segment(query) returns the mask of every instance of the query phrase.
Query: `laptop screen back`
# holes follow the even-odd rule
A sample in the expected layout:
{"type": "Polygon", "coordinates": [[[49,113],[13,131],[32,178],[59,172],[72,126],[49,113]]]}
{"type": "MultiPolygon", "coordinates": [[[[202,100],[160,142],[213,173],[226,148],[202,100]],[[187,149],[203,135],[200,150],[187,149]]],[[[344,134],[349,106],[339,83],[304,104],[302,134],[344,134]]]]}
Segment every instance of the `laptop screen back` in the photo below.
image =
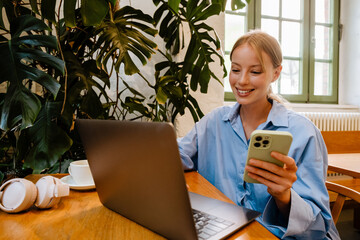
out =
{"type": "Polygon", "coordinates": [[[134,122],[107,120],[77,120],[76,122],[86,153],[100,200],[104,206],[170,239],[197,239],[189,198],[187,191],[174,130],[169,123],[134,122]]]}

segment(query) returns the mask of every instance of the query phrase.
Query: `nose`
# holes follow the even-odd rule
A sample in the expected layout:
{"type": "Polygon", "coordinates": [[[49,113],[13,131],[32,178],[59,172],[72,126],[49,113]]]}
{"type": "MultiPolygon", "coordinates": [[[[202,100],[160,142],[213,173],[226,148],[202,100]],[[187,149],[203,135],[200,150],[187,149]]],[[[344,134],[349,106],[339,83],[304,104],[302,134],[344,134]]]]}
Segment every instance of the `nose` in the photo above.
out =
{"type": "Polygon", "coordinates": [[[237,81],[239,85],[247,85],[249,82],[249,78],[248,73],[247,75],[244,71],[244,73],[241,73],[238,77],[238,81],[237,81]]]}

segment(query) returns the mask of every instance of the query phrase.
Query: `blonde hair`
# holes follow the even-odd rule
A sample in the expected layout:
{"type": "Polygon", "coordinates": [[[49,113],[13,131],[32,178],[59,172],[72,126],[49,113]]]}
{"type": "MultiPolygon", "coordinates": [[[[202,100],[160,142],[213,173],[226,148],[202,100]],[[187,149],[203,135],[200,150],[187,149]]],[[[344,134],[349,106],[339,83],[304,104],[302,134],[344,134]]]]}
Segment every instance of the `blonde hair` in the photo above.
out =
{"type": "MultiPolygon", "coordinates": [[[[247,44],[252,47],[256,54],[260,62],[263,71],[266,71],[262,55],[262,51],[269,56],[271,61],[274,68],[281,66],[282,62],[282,51],[279,42],[273,37],[267,33],[260,30],[253,30],[241,36],[235,43],[231,51],[230,56],[230,60],[232,60],[232,56],[235,49],[242,45],[247,44]]],[[[281,103],[288,102],[280,96],[273,93],[271,86],[270,85],[268,92],[268,98],[275,100],[281,103]]]]}

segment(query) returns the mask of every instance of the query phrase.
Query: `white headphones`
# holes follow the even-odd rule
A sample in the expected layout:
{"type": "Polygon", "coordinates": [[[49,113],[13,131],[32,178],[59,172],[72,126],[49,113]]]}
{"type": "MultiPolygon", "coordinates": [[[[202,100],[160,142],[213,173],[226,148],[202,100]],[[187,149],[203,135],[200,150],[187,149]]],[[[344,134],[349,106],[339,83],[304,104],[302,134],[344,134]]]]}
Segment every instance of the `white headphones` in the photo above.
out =
{"type": "Polygon", "coordinates": [[[4,183],[0,188],[0,209],[6,212],[11,213],[15,213],[23,211],[29,209],[35,202],[35,206],[42,209],[50,208],[60,202],[61,197],[69,195],[69,185],[63,183],[57,178],[50,176],[46,176],[39,179],[36,183],[36,185],[32,182],[28,180],[22,178],[18,178],[12,179],[4,183]]]}

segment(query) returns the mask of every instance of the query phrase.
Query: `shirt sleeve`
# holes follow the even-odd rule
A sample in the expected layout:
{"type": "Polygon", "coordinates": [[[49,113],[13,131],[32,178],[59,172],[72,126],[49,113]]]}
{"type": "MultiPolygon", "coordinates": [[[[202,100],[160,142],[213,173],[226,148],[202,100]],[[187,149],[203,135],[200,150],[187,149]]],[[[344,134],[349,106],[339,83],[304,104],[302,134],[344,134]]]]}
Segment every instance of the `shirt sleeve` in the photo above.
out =
{"type": "MultiPolygon", "coordinates": [[[[291,204],[289,218],[288,222],[278,217],[281,215],[276,205],[275,200],[271,197],[264,210],[263,217],[264,222],[275,227],[280,229],[283,233],[283,239],[290,236],[299,239],[327,239],[327,234],[333,226],[331,214],[329,211],[329,199],[327,190],[325,185],[325,181],[327,168],[327,154],[326,147],[319,132],[310,138],[299,159],[298,164],[298,169],[297,173],[298,179],[293,185],[291,192],[291,204]]],[[[334,239],[338,238],[335,234],[334,239]]]]}
{"type": "Polygon", "coordinates": [[[197,165],[196,167],[197,159],[197,155],[198,151],[197,144],[197,135],[196,126],[194,126],[190,132],[187,135],[182,138],[178,138],[177,140],[179,148],[180,156],[182,161],[183,169],[186,170],[197,170],[197,165]]]}
{"type": "Polygon", "coordinates": [[[303,199],[291,188],[291,209],[288,222],[281,217],[281,214],[276,205],[274,198],[271,198],[268,203],[263,214],[263,221],[273,227],[280,228],[283,233],[282,239],[290,238],[303,239],[327,239],[326,234],[327,233],[326,226],[326,219],[320,214],[314,214],[313,209],[310,204],[303,199]]]}

